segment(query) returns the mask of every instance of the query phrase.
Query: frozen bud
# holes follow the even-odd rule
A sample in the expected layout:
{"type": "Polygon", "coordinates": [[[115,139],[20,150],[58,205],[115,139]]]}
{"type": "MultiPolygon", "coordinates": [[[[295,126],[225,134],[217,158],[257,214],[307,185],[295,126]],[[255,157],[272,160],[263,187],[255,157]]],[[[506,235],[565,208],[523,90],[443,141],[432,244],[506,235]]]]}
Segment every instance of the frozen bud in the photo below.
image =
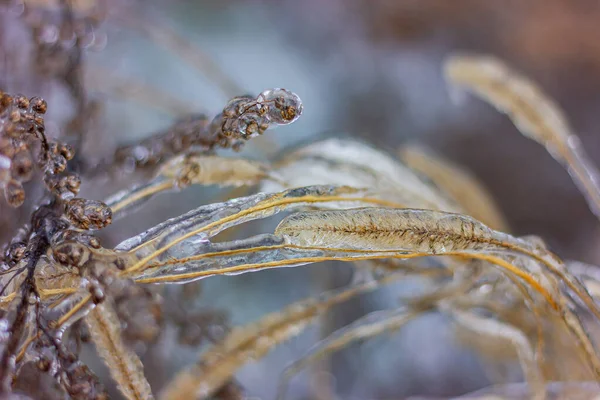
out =
{"type": "Polygon", "coordinates": [[[252,107],[256,105],[254,98],[250,96],[240,96],[234,98],[230,100],[224,108],[223,111],[224,116],[229,117],[237,116],[249,111],[252,107]]]}
{"type": "Polygon", "coordinates": [[[101,244],[99,240],[95,237],[92,236],[88,238],[88,245],[93,248],[95,249],[99,249],[101,248],[101,244]]]}
{"type": "Polygon", "coordinates": [[[54,175],[47,174],[43,177],[44,184],[45,184],[47,189],[51,191],[55,190],[59,185],[60,183],[60,179],[58,176],[54,175]]]}
{"type": "Polygon", "coordinates": [[[71,160],[74,156],[75,153],[73,148],[69,145],[65,143],[62,143],[58,145],[58,150],[61,155],[67,160],[71,160]]]}
{"type": "Polygon", "coordinates": [[[223,125],[223,133],[228,137],[248,139],[263,133],[268,128],[269,122],[266,117],[253,113],[249,113],[230,119],[226,119],[223,125]]]}
{"type": "Polygon", "coordinates": [[[14,179],[10,179],[4,188],[4,192],[6,200],[8,204],[14,207],[18,207],[22,205],[25,199],[25,193],[22,183],[14,179]]]}
{"type": "Polygon", "coordinates": [[[38,115],[36,115],[35,117],[34,115],[33,121],[37,126],[38,124],[38,130],[43,131],[44,131],[44,125],[43,127],[44,122],[44,118],[42,116],[38,115]]]}
{"type": "Polygon", "coordinates": [[[59,154],[59,150],[58,143],[53,141],[49,141],[51,142],[48,142],[48,152],[52,154],[58,155],[59,154]]]}
{"type": "Polygon", "coordinates": [[[263,92],[257,97],[257,101],[261,106],[261,112],[267,115],[270,122],[278,124],[288,124],[296,121],[303,111],[303,105],[301,100],[298,95],[285,89],[276,88],[278,89],[270,89],[263,92]]]}
{"type": "Polygon", "coordinates": [[[15,99],[15,103],[19,109],[25,110],[29,108],[30,104],[30,102],[28,98],[22,95],[18,95],[15,99]]]}
{"type": "Polygon", "coordinates": [[[47,164],[47,170],[48,170],[53,174],[57,174],[62,172],[66,169],[67,163],[67,162],[66,158],[61,155],[51,155],[50,158],[49,162],[47,164]]]}
{"type": "Polygon", "coordinates": [[[45,100],[39,97],[34,97],[30,99],[31,110],[32,109],[35,113],[45,114],[47,110],[47,104],[45,100]]]}
{"type": "Polygon", "coordinates": [[[105,203],[98,201],[82,199],[83,198],[75,198],[68,201],[66,208],[66,213],[69,220],[72,224],[81,229],[92,230],[100,229],[108,225],[112,222],[112,211],[105,203]]]}

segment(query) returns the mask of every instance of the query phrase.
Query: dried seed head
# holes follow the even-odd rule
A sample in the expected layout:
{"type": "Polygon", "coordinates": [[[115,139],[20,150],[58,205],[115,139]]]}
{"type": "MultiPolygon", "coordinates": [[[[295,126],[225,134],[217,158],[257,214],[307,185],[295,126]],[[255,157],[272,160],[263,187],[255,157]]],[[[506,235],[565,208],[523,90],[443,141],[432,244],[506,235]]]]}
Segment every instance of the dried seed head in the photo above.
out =
{"type": "Polygon", "coordinates": [[[112,222],[112,211],[105,203],[98,201],[82,199],[83,198],[73,198],[67,203],[66,210],[67,217],[72,224],[81,229],[92,230],[100,229],[108,225],[112,222]]]}
{"type": "Polygon", "coordinates": [[[236,150],[240,149],[244,141],[261,134],[272,125],[280,125],[292,123],[301,115],[303,108],[300,98],[293,93],[284,89],[271,89],[263,92],[256,98],[247,95],[234,98],[225,106],[222,112],[213,119],[209,130],[215,137],[215,145],[226,148],[232,147],[236,150]]]}

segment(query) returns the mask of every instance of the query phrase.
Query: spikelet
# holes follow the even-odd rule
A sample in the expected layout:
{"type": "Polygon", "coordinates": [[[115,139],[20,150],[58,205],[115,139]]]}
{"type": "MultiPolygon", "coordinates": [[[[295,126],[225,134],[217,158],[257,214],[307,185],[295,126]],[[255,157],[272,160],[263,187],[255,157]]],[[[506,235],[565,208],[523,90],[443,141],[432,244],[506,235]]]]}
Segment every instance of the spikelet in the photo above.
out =
{"type": "Polygon", "coordinates": [[[113,307],[110,302],[106,301],[100,304],[86,316],[85,321],[87,325],[92,339],[100,356],[110,368],[111,375],[126,398],[132,400],[149,400],[153,398],[150,386],[144,375],[143,366],[138,356],[124,344],[121,335],[120,322],[113,307]]]}

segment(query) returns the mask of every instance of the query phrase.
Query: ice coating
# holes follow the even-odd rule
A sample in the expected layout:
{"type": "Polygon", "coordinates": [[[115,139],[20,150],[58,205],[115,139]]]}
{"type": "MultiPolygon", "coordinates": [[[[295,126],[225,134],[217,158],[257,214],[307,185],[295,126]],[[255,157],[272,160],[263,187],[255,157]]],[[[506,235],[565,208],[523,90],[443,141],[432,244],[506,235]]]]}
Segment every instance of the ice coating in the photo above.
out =
{"type": "Polygon", "coordinates": [[[303,105],[299,96],[292,92],[281,88],[277,88],[275,89],[269,89],[264,91],[257,97],[257,101],[261,109],[265,114],[270,123],[282,125],[293,123],[295,121],[299,118],[303,111],[303,105]]]}
{"type": "Polygon", "coordinates": [[[298,95],[285,89],[277,88],[263,91],[260,95],[255,98],[251,96],[240,96],[232,99],[226,106],[220,114],[215,117],[211,124],[210,131],[218,137],[222,138],[221,147],[232,147],[237,150],[244,141],[261,134],[269,128],[279,125],[287,125],[297,120],[303,111],[303,104],[298,95]]]}

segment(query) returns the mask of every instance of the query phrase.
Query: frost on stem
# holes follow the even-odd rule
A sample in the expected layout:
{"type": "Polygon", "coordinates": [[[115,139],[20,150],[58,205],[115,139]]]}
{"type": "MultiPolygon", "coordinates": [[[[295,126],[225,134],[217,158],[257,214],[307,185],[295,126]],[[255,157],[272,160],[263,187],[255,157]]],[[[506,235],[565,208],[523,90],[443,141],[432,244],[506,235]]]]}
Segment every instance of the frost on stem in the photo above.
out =
{"type": "Polygon", "coordinates": [[[155,266],[152,261],[167,257],[173,260],[173,253],[180,256],[190,255],[202,251],[209,238],[228,228],[252,220],[266,218],[287,209],[301,207],[327,207],[332,204],[349,206],[356,205],[394,205],[370,195],[368,191],[344,187],[322,186],[299,188],[273,194],[259,194],[202,207],[170,220],[120,244],[117,250],[134,250],[135,255],[139,260],[124,270],[121,275],[135,277],[141,270],[155,266]]]}

